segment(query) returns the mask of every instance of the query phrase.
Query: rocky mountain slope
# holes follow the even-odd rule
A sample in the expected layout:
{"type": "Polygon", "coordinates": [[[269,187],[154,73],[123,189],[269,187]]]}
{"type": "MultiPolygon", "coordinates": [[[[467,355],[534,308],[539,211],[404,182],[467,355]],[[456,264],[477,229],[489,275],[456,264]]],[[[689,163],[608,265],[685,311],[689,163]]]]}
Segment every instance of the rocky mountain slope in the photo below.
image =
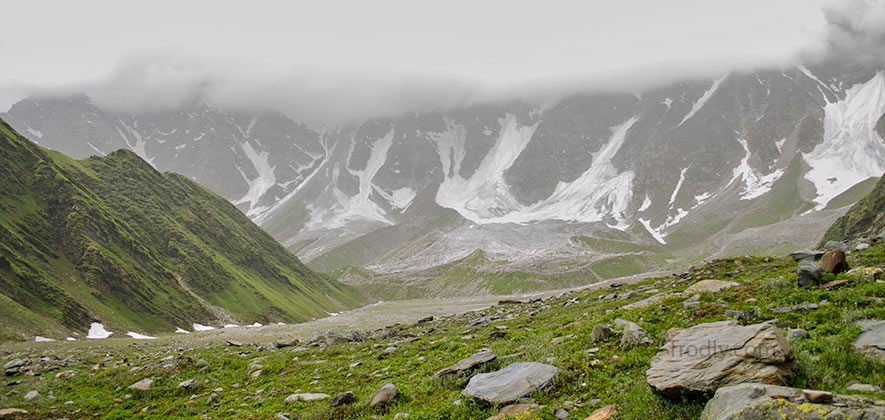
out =
{"type": "Polygon", "coordinates": [[[6,340],[39,335],[60,338],[84,334],[94,321],[111,330],[149,333],[170,332],[178,328],[192,329],[194,323],[206,325],[303,321],[364,303],[363,298],[351,288],[311,271],[227,201],[178,173],[160,173],[132,152],[123,149],[105,156],[76,161],[58,152],[47,151],[17,134],[11,127],[0,120],[0,286],[0,339],[6,340]]]}
{"type": "MultiPolygon", "coordinates": [[[[84,96],[59,99],[27,99],[13,106],[4,118],[39,144],[81,157],[128,147],[162,170],[171,169],[192,177],[231,201],[298,256],[325,270],[356,264],[381,273],[426,269],[464,258],[479,247],[496,260],[514,261],[538,254],[570,255],[573,236],[604,238],[613,235],[642,246],[663,245],[669,252],[714,253],[691,249],[698,244],[726,239],[742,232],[853,203],[872,188],[872,180],[885,172],[885,143],[881,134],[885,108],[885,73],[875,68],[856,69],[827,65],[727,74],[712,80],[683,81],[640,92],[578,94],[547,105],[513,102],[371,120],[345,127],[309,128],[279,114],[222,110],[197,102],[172,110],[127,115],[100,109],[84,96]]],[[[799,229],[821,235],[835,213],[822,223],[814,218],[799,229]]]]}
{"type": "Polygon", "coordinates": [[[826,233],[821,242],[821,246],[828,241],[837,241],[849,238],[858,238],[868,236],[874,236],[885,232],[885,175],[878,182],[872,192],[853,205],[846,214],[835,222],[826,233]]]}

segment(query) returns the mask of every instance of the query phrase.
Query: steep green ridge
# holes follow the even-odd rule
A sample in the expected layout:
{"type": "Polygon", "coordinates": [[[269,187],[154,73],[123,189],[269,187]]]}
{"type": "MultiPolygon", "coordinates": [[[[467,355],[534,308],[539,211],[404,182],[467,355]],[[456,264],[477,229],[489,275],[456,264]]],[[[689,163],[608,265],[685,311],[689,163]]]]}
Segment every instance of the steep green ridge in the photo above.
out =
{"type": "Polygon", "coordinates": [[[353,289],[311,271],[227,201],[180,175],[158,172],[132,152],[122,150],[103,157],[75,161],[62,154],[41,149],[0,121],[0,314],[0,340],[21,338],[36,334],[63,337],[73,331],[84,331],[92,321],[102,321],[109,330],[124,330],[153,333],[189,327],[191,323],[212,324],[223,322],[298,322],[363,303],[363,298],[353,289]]]}
{"type": "Polygon", "coordinates": [[[840,218],[831,226],[822,239],[821,244],[831,240],[840,240],[878,234],[885,230],[885,177],[881,177],[871,192],[852,206],[846,214],[840,218]]]}

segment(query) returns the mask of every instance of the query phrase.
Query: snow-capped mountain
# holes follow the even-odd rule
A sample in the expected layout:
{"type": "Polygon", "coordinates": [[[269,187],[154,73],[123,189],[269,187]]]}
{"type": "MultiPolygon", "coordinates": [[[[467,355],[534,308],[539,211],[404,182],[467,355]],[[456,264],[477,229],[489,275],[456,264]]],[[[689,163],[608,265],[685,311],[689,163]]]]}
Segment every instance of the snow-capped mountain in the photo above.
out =
{"type": "Polygon", "coordinates": [[[615,232],[626,241],[666,244],[670,249],[684,249],[702,240],[823,211],[831,204],[848,205],[885,172],[885,72],[798,68],[727,74],[711,80],[684,81],[638,93],[578,94],[545,107],[523,102],[477,106],[442,112],[414,113],[397,118],[372,120],[351,126],[311,129],[277,113],[228,112],[197,104],[178,110],[131,115],[101,110],[83,96],[61,99],[25,99],[2,117],[39,144],[78,157],[108,153],[118,148],[131,149],[160,169],[184,173],[228,199],[298,255],[326,269],[352,263],[389,271],[430,266],[463,257],[478,247],[513,259],[533,253],[557,253],[575,246],[570,237],[615,232]]]}

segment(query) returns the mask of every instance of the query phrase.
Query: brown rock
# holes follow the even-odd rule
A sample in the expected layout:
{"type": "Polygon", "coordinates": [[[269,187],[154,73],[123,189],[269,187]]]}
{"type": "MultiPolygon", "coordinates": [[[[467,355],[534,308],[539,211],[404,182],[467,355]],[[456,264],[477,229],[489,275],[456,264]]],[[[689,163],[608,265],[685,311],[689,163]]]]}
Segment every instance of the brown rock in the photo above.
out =
{"type": "Polygon", "coordinates": [[[501,409],[497,415],[488,418],[488,420],[504,420],[510,418],[521,418],[520,414],[529,413],[537,409],[539,407],[534,404],[514,404],[505,407],[501,409]]]}
{"type": "Polygon", "coordinates": [[[617,413],[617,405],[607,405],[595,411],[588,416],[585,420],[606,420],[611,419],[613,415],[617,413]]]}
{"type": "Polygon", "coordinates": [[[848,271],[848,266],[845,257],[845,253],[840,250],[832,250],[824,254],[819,263],[821,269],[832,274],[836,274],[848,271]]]}
{"type": "Polygon", "coordinates": [[[393,382],[386,382],[373,396],[370,401],[370,407],[377,407],[384,406],[392,402],[396,398],[397,394],[397,390],[393,382]]]}

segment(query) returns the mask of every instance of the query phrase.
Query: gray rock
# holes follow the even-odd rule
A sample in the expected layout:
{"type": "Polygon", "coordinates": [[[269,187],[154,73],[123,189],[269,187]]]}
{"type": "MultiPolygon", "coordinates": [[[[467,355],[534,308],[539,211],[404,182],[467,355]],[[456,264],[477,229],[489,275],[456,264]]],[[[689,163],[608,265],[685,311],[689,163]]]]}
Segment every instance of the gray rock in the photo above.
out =
{"type": "Polygon", "coordinates": [[[857,351],[865,355],[870,359],[881,363],[885,363],[885,320],[864,320],[856,323],[862,328],[862,333],[855,341],[854,346],[857,351]]]}
{"type": "Polygon", "coordinates": [[[822,250],[801,250],[791,253],[790,255],[796,262],[806,260],[813,261],[818,260],[824,255],[826,251],[822,250]]]}
{"type": "Polygon", "coordinates": [[[693,395],[709,393],[720,387],[750,382],[760,382],[778,384],[788,384],[792,380],[795,364],[789,342],[772,323],[765,323],[743,326],[734,321],[721,321],[703,324],[684,329],[672,329],[666,334],[670,339],[651,360],[646,375],[647,383],[658,393],[676,398],[682,394],[693,395]]]}
{"type": "Polygon", "coordinates": [[[178,385],[179,388],[187,389],[188,390],[192,390],[197,388],[200,386],[200,382],[196,380],[192,379],[191,379],[180,382],[178,385]]]}
{"type": "Polygon", "coordinates": [[[435,373],[433,377],[439,377],[460,372],[469,371],[477,368],[486,363],[489,363],[497,358],[496,354],[491,350],[487,348],[483,348],[478,351],[469,357],[463,359],[452,365],[442,369],[435,373]]]}
{"type": "Polygon", "coordinates": [[[35,399],[40,397],[40,393],[36,390],[32,390],[28,392],[23,396],[24,401],[31,401],[35,399]]]}
{"type": "Polygon", "coordinates": [[[15,359],[8,362],[3,365],[4,374],[7,376],[13,376],[19,374],[24,366],[25,362],[21,359],[15,359]]]}
{"type": "Polygon", "coordinates": [[[132,384],[127,387],[127,389],[142,391],[149,391],[152,389],[152,385],[154,381],[151,379],[146,378],[132,384]]]}
{"type": "Polygon", "coordinates": [[[637,324],[632,322],[621,319],[615,319],[615,328],[621,330],[622,336],[620,344],[624,346],[643,345],[652,345],[653,343],[649,337],[647,331],[642,328],[637,324]]]}
{"type": "Polygon", "coordinates": [[[322,393],[296,393],[288,395],[284,401],[284,402],[289,403],[300,401],[306,401],[306,402],[325,399],[330,398],[330,396],[326,394],[322,393]]]}
{"type": "Polygon", "coordinates": [[[648,298],[629,304],[623,306],[624,309],[633,309],[640,308],[648,306],[662,302],[670,294],[666,293],[659,293],[648,298]]]}
{"type": "Polygon", "coordinates": [[[570,417],[570,413],[566,410],[562,408],[556,410],[554,414],[556,418],[562,420],[566,419],[570,417]]]}
{"type": "Polygon", "coordinates": [[[859,392],[878,393],[883,391],[880,387],[873,385],[860,383],[856,383],[851,385],[847,387],[848,390],[853,391],[859,392]]]}
{"type": "Polygon", "coordinates": [[[0,418],[4,418],[8,416],[11,416],[21,414],[28,414],[28,411],[24,410],[25,409],[13,408],[2,408],[4,409],[0,409],[0,418]]]}
{"type": "Polygon", "coordinates": [[[864,250],[870,248],[870,244],[864,242],[860,242],[862,243],[858,243],[855,247],[855,250],[862,251],[860,250],[864,250]]]}
{"type": "Polygon", "coordinates": [[[706,293],[715,293],[739,285],[735,282],[716,280],[701,280],[688,287],[684,292],[685,294],[706,293]]]}
{"type": "Polygon", "coordinates": [[[610,326],[605,324],[598,324],[593,327],[591,334],[591,341],[594,342],[606,341],[614,336],[614,334],[610,326]]]}
{"type": "Polygon", "coordinates": [[[474,375],[470,380],[462,395],[481,399],[493,403],[507,403],[515,401],[542,387],[549,385],[552,381],[557,371],[556,367],[546,364],[531,362],[516,362],[502,369],[494,372],[474,375]]]}
{"type": "Polygon", "coordinates": [[[723,387],[716,391],[715,395],[706,405],[700,420],[750,420],[777,419],[813,420],[834,419],[878,419],[885,418],[885,406],[877,405],[873,400],[851,396],[831,395],[828,403],[813,403],[809,397],[809,392],[813,398],[816,391],[804,391],[799,389],[773,385],[753,384],[742,384],[723,387]]]}
{"type": "Polygon", "coordinates": [[[345,391],[338,394],[330,400],[330,406],[335,407],[352,404],[357,400],[354,393],[351,391],[345,391]]]}
{"type": "Polygon", "coordinates": [[[807,338],[809,335],[806,329],[796,328],[798,329],[791,329],[787,332],[786,336],[787,340],[791,341],[796,340],[807,338]]]}
{"type": "Polygon", "coordinates": [[[386,382],[373,396],[370,401],[370,407],[378,407],[387,405],[391,403],[396,397],[398,393],[396,388],[393,382],[386,382]]]}
{"type": "Polygon", "coordinates": [[[816,286],[820,284],[820,279],[822,270],[818,264],[813,261],[803,260],[799,262],[797,273],[797,282],[800,287],[805,287],[816,286]]]}

